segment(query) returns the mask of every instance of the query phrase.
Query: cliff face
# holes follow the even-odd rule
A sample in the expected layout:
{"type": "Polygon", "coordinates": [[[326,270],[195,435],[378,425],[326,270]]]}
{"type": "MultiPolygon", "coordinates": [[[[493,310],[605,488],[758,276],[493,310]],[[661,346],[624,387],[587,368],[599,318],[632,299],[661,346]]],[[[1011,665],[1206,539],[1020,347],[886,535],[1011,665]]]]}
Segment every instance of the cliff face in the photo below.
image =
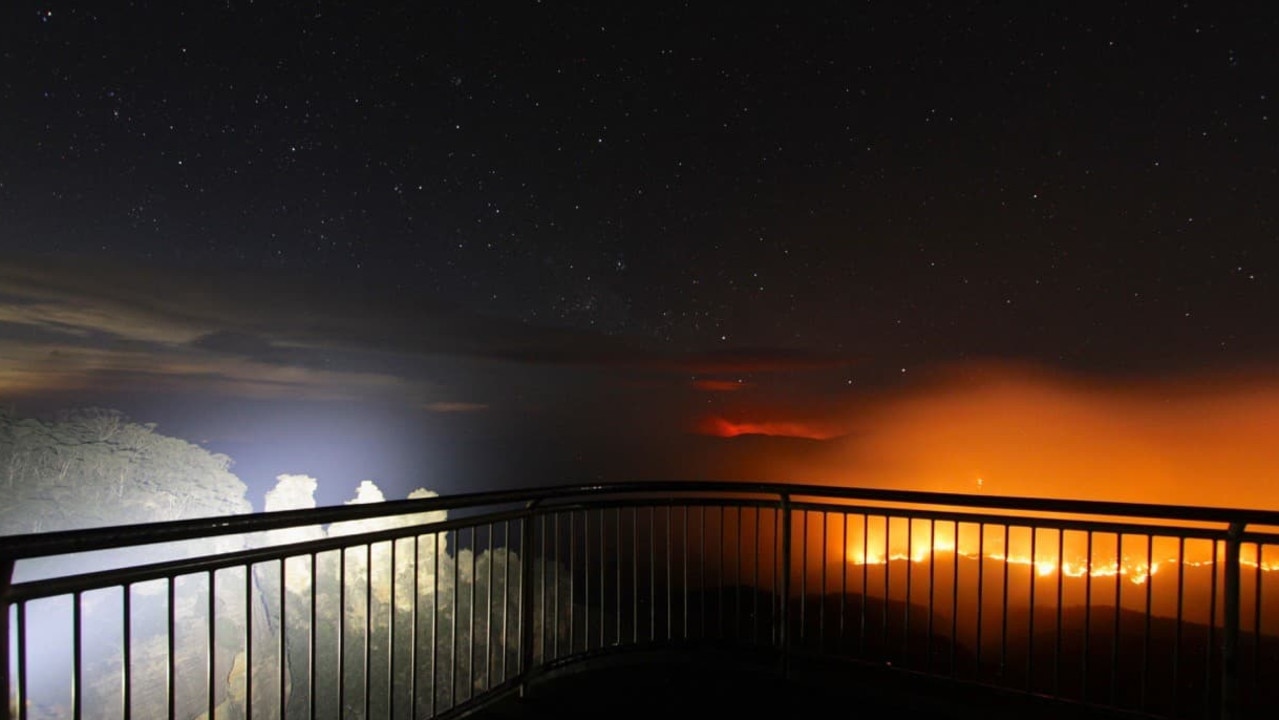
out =
{"type": "Polygon", "coordinates": [[[246,513],[253,509],[245,496],[248,487],[230,472],[231,459],[182,440],[157,433],[154,426],[130,422],[119,412],[95,409],[72,411],[51,422],[19,417],[0,408],[0,534],[18,534],[246,513]]]}
{"type": "MultiPolygon", "coordinates": [[[[247,488],[230,470],[231,459],[185,441],[157,433],[154,426],[131,422],[118,412],[99,409],[75,410],[50,421],[21,417],[0,408],[0,534],[11,535],[247,513],[253,509],[245,496],[247,488]]],[[[86,717],[117,717],[123,700],[123,597],[127,590],[131,606],[131,701],[134,717],[167,716],[168,692],[167,587],[160,581],[85,593],[82,600],[83,684],[82,711],[86,717]]],[[[28,603],[29,714],[33,717],[64,717],[69,701],[71,608],[65,598],[28,603]]],[[[207,703],[207,575],[177,577],[174,584],[175,654],[175,704],[181,717],[194,717],[207,703]]],[[[18,564],[15,581],[243,548],[244,538],[231,537],[169,544],[163,550],[150,547],[36,560],[18,564]]],[[[229,667],[243,632],[245,611],[243,593],[217,592],[219,632],[213,648],[220,667],[229,667]]],[[[270,628],[264,620],[255,632],[264,648],[270,649],[270,628]]],[[[217,583],[230,585],[232,572],[219,573],[217,583]]],[[[226,689],[215,684],[215,693],[224,694],[226,689]]]]}

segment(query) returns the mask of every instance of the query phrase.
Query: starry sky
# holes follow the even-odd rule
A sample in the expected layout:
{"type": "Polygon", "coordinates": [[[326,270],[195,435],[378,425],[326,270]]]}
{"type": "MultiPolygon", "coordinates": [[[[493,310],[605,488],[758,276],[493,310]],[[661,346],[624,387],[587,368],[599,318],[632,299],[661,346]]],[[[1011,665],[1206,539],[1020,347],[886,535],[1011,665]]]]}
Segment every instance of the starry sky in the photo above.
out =
{"type": "Polygon", "coordinates": [[[824,3],[756,11],[700,3],[359,3],[227,0],[223,2],[25,2],[5,11],[0,74],[0,399],[34,415],[84,403],[106,405],[232,456],[255,493],[280,472],[299,472],[340,486],[371,476],[395,493],[423,484],[445,491],[570,479],[757,475],[757,457],[796,458],[854,442],[868,409],[921,393],[976,366],[1117,388],[1203,377],[1269,376],[1279,349],[1279,54],[1279,11],[1270,3],[1111,3],[1094,13],[1070,3],[824,3]]]}

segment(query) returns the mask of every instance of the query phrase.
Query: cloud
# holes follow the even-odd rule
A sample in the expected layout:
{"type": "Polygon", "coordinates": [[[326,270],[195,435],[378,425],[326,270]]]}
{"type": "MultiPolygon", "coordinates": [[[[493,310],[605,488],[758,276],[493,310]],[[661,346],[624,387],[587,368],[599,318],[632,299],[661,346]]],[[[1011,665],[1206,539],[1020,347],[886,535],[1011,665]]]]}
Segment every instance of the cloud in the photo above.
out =
{"type": "Polygon", "coordinates": [[[162,343],[189,342],[206,329],[216,329],[216,319],[199,309],[214,307],[210,304],[171,301],[181,299],[182,295],[163,274],[140,274],[134,270],[64,261],[7,259],[0,267],[0,321],[73,334],[162,343]]]}
{"type": "Polygon", "coordinates": [[[340,297],[317,284],[276,277],[201,273],[192,270],[89,265],[74,260],[18,259],[0,263],[0,390],[11,395],[107,388],[120,392],[160,392],[183,390],[251,397],[337,398],[398,395],[426,401],[436,390],[430,380],[399,361],[414,352],[382,343],[394,357],[347,328],[359,325],[358,298],[340,297]]]}
{"type": "Polygon", "coordinates": [[[275,350],[275,346],[268,340],[258,335],[230,330],[218,330],[201,336],[190,342],[191,346],[221,353],[246,356],[260,356],[268,354],[275,350]]]}
{"type": "MultiPolygon", "coordinates": [[[[438,302],[419,292],[340,284],[321,278],[273,273],[109,264],[72,259],[27,257],[0,261],[0,392],[16,396],[87,389],[139,393],[194,391],[255,398],[383,399],[437,413],[475,412],[490,407],[494,398],[523,397],[529,402],[559,401],[568,387],[668,376],[679,381],[659,383],[668,388],[684,387],[688,377],[720,374],[797,373],[856,364],[852,357],[768,348],[669,353],[641,339],[548,327],[477,315],[438,302]],[[561,370],[570,371],[549,383],[528,380],[561,370]],[[444,400],[444,396],[469,396],[466,402],[444,400]]],[[[725,390],[712,376],[698,387],[725,390]]]]}

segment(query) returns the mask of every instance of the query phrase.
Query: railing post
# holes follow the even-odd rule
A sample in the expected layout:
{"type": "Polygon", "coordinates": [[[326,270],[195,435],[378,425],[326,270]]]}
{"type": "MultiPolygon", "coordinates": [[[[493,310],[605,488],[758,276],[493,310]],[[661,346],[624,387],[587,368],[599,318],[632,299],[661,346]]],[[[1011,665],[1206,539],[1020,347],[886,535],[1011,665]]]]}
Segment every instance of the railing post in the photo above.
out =
{"type": "Polygon", "coordinates": [[[533,644],[535,633],[534,627],[533,606],[535,594],[533,584],[534,553],[533,549],[534,539],[534,522],[536,518],[535,508],[538,500],[532,500],[527,503],[528,514],[523,520],[521,549],[522,551],[521,566],[522,579],[521,608],[520,612],[522,619],[520,644],[521,658],[520,672],[522,677],[519,688],[519,697],[527,697],[528,693],[530,674],[533,666],[534,652],[533,644]]]}
{"type": "MultiPolygon", "coordinates": [[[[12,699],[10,681],[10,645],[11,641],[10,624],[10,606],[9,597],[15,561],[10,557],[0,557],[0,696],[3,700],[3,705],[0,709],[0,718],[7,720],[11,717],[11,711],[16,709],[11,706],[12,699]]],[[[25,698],[19,698],[19,702],[25,702],[25,698]]]]}
{"type": "Polygon", "coordinates": [[[789,627],[791,618],[789,609],[790,579],[792,563],[791,553],[792,543],[792,523],[789,493],[782,493],[779,502],[779,511],[781,515],[781,548],[780,609],[781,623],[779,629],[779,645],[781,665],[781,674],[784,679],[789,676],[790,646],[790,636],[789,627]]]}
{"type": "Polygon", "coordinates": [[[1226,537],[1223,604],[1224,615],[1221,653],[1220,720],[1234,720],[1239,717],[1238,698],[1238,644],[1240,624],[1240,592],[1241,572],[1240,568],[1241,542],[1245,527],[1245,523],[1238,522],[1230,524],[1226,537]]]}

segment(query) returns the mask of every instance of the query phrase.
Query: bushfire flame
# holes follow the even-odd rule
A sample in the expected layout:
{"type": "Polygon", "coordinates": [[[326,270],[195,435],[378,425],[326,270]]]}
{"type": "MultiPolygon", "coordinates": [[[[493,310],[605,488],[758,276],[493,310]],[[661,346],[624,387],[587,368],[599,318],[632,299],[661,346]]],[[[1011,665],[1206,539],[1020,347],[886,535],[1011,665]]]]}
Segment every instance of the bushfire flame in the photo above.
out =
{"type": "MultiPolygon", "coordinates": [[[[1226,507],[1239,506],[1279,510],[1279,442],[1275,442],[1275,428],[1279,428],[1279,378],[1272,376],[1207,376],[1138,381],[1097,381],[1024,367],[985,364],[967,366],[939,374],[943,379],[908,392],[856,402],[842,417],[822,419],[834,439],[808,458],[762,458],[761,474],[780,481],[983,494],[1226,507]]],[[[761,418],[752,423],[723,423],[725,431],[769,426],[761,418]]]]}
{"type": "MultiPolygon", "coordinates": [[[[1154,562],[1148,566],[1143,562],[1128,562],[1118,563],[1113,560],[1094,562],[1091,566],[1084,560],[1062,562],[1060,568],[1065,577],[1080,578],[1089,575],[1095,578],[1112,578],[1118,575],[1137,585],[1143,584],[1163,568],[1177,563],[1176,558],[1154,562]]],[[[954,549],[938,547],[932,554],[926,550],[912,554],[896,553],[886,556],[882,553],[866,553],[851,549],[846,554],[847,561],[854,565],[883,565],[891,561],[909,561],[913,563],[926,563],[933,559],[953,553],[954,549]]],[[[1026,554],[1005,555],[995,552],[982,555],[960,551],[960,558],[975,560],[983,557],[989,560],[1020,566],[1033,566],[1038,577],[1049,577],[1056,574],[1059,566],[1056,560],[1033,560],[1026,554]]],[[[1241,556],[1240,563],[1241,567],[1271,572],[1279,568],[1279,564],[1271,560],[1260,561],[1241,556]]],[[[1211,564],[1211,560],[1194,560],[1187,558],[1181,561],[1187,567],[1204,567],[1211,564]]]]}
{"type": "MultiPolygon", "coordinates": [[[[982,540],[975,524],[970,529],[961,524],[957,548],[952,523],[935,523],[930,527],[928,521],[915,521],[909,538],[905,537],[905,519],[894,518],[886,543],[883,519],[872,516],[863,531],[861,520],[850,520],[844,540],[843,556],[847,562],[856,565],[883,565],[893,562],[927,563],[948,562],[954,554],[967,561],[985,560],[1032,568],[1038,577],[1051,577],[1059,572],[1066,577],[1123,578],[1136,585],[1143,585],[1162,570],[1180,564],[1186,567],[1203,567],[1224,563],[1225,543],[1194,539],[1181,544],[1175,537],[1163,536],[1125,535],[1118,541],[1113,533],[1095,532],[1090,559],[1087,534],[1082,531],[1060,531],[1044,528],[1035,530],[1036,538],[1032,557],[1031,529],[1024,527],[1009,527],[1006,549],[1003,525],[988,525],[982,540]]],[[[1240,566],[1267,573],[1279,569],[1279,547],[1249,542],[1241,545],[1240,566]]]]}
{"type": "MultiPolygon", "coordinates": [[[[751,416],[750,422],[711,418],[704,430],[725,437],[752,433],[823,439],[807,456],[778,450],[755,460],[756,475],[769,481],[973,494],[1279,510],[1279,376],[1255,374],[1116,381],[1079,378],[1023,366],[984,364],[951,369],[923,388],[849,401],[848,411],[806,419],[791,410],[780,423],[775,415],[751,416]]],[[[1031,517],[1009,524],[928,520],[925,508],[915,520],[894,516],[894,509],[857,507],[823,516],[820,524],[846,522],[844,533],[799,530],[808,548],[823,552],[808,568],[864,567],[884,578],[897,575],[898,563],[915,569],[927,585],[932,566],[962,565],[965,584],[974,568],[1012,568],[1055,590],[1059,580],[1080,591],[1088,579],[1111,579],[1105,586],[1133,588],[1139,598],[1152,589],[1157,610],[1168,615],[1180,579],[1202,591],[1220,582],[1226,562],[1225,542],[1198,538],[1178,539],[1175,531],[1153,535],[1030,527],[1050,520],[1031,517]]],[[[1279,570],[1279,545],[1243,542],[1239,560],[1246,582],[1261,588],[1261,575],[1279,570]]],[[[1274,532],[1274,528],[1250,526],[1249,531],[1274,532]]]]}

